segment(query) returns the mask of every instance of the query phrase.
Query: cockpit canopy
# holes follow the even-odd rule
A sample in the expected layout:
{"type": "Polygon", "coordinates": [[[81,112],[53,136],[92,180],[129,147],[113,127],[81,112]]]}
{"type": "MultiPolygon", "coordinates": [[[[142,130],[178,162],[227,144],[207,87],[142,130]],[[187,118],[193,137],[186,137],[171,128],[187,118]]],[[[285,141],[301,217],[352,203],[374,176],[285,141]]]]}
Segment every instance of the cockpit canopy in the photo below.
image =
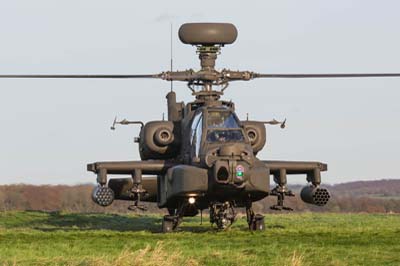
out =
{"type": "Polygon", "coordinates": [[[243,132],[239,125],[239,122],[236,116],[232,111],[224,109],[218,110],[209,110],[207,113],[207,134],[206,141],[211,143],[216,142],[240,142],[245,140],[244,137],[243,132]]]}
{"type": "Polygon", "coordinates": [[[227,108],[217,108],[213,109],[204,109],[196,114],[194,118],[192,123],[191,140],[191,144],[193,144],[198,148],[199,148],[203,133],[206,132],[205,141],[209,143],[241,142],[245,141],[243,130],[240,126],[239,121],[235,114],[231,110],[227,108]]]}
{"type": "Polygon", "coordinates": [[[237,128],[235,129],[240,128],[238,121],[234,114],[230,111],[223,109],[219,110],[212,110],[208,111],[207,121],[207,125],[209,129],[216,128],[224,128],[228,129],[237,128]]]}
{"type": "Polygon", "coordinates": [[[208,130],[207,137],[206,141],[211,142],[231,142],[244,141],[244,137],[242,131],[240,130],[234,129],[224,130],[218,129],[214,129],[216,130],[208,130]]]}

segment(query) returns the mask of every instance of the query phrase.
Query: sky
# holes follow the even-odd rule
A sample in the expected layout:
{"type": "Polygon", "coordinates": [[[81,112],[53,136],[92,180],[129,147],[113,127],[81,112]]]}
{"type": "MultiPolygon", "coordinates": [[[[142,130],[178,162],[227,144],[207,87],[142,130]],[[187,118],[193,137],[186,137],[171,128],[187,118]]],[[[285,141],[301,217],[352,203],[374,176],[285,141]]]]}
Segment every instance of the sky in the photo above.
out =
{"type": "MultiPolygon", "coordinates": [[[[217,68],[248,70],[264,73],[337,73],[400,72],[399,1],[350,1],[346,0],[328,1],[174,1],[36,0],[0,0],[0,74],[151,74],[170,69],[170,22],[173,26],[173,47],[174,69],[198,68],[199,64],[194,47],[180,43],[177,34],[179,26],[186,22],[232,22],[239,32],[236,43],[224,47],[217,63],[217,68]]],[[[114,117],[146,121],[159,120],[166,111],[165,95],[169,90],[169,83],[158,80],[15,80],[0,80],[0,184],[22,183],[39,184],[71,184],[95,182],[95,174],[86,171],[86,163],[108,160],[139,160],[138,147],[132,140],[139,134],[139,127],[120,127],[115,131],[109,130],[114,117]]],[[[268,79],[231,83],[223,98],[235,101],[238,116],[245,120],[246,112],[254,120],[287,119],[287,128],[267,127],[267,146],[258,156],[263,159],[308,160],[322,161],[329,165],[329,171],[323,174],[323,182],[331,184],[357,180],[369,180],[399,177],[398,168],[400,161],[400,78],[317,79],[299,80],[268,79]]],[[[192,97],[185,84],[175,83],[178,100],[191,101],[192,97]]],[[[304,176],[290,176],[289,183],[305,183],[304,176]]]]}

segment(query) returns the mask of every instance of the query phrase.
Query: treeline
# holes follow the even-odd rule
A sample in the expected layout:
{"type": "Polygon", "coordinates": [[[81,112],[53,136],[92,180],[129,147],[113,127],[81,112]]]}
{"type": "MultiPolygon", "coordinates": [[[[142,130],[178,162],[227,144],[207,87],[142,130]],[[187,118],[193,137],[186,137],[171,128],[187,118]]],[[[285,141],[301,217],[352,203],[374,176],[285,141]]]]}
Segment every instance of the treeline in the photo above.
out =
{"type": "MultiPolygon", "coordinates": [[[[59,211],[76,212],[129,212],[128,208],[132,203],[124,201],[115,201],[111,206],[104,208],[97,205],[91,200],[91,193],[94,186],[93,184],[70,186],[62,185],[50,186],[46,185],[38,186],[20,184],[22,185],[6,185],[0,186],[0,211],[25,210],[59,211]]],[[[332,195],[330,202],[324,207],[318,207],[307,204],[301,201],[299,194],[300,186],[293,187],[296,197],[287,198],[285,204],[298,212],[305,211],[330,212],[355,212],[386,213],[391,212],[400,213],[400,180],[382,180],[378,181],[369,181],[346,183],[328,187],[332,195]]],[[[275,197],[269,197],[254,204],[257,212],[272,212],[269,207],[277,202],[275,197]]],[[[163,210],[159,210],[155,204],[146,204],[150,212],[164,212],[163,210]]]]}
{"type": "MultiPolygon", "coordinates": [[[[307,211],[322,212],[343,212],[347,213],[352,212],[383,213],[400,213],[400,199],[393,199],[375,198],[363,196],[364,197],[343,196],[333,195],[327,205],[323,207],[314,206],[309,204],[304,203],[296,194],[296,198],[287,198],[284,204],[292,208],[297,212],[307,211]]],[[[267,198],[255,204],[261,212],[273,212],[268,208],[272,205],[277,203],[275,198],[267,198]]]]}
{"type": "Polygon", "coordinates": [[[73,186],[59,185],[52,186],[48,185],[43,185],[39,186],[19,184],[20,185],[6,185],[0,186],[0,211],[21,210],[32,210],[55,211],[82,212],[126,212],[130,202],[116,201],[110,207],[104,208],[94,203],[91,198],[91,193],[95,185],[77,185],[73,186]]]}

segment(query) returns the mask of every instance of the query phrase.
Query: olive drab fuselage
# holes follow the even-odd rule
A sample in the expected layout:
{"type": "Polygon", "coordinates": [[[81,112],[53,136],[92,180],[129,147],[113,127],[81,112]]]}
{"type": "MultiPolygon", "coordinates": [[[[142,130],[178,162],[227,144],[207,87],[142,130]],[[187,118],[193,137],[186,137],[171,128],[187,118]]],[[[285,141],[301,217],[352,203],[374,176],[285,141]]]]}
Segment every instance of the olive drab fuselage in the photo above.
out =
{"type": "Polygon", "coordinates": [[[140,195],[142,201],[148,201],[157,202],[160,208],[176,209],[190,197],[194,197],[196,201],[195,206],[196,210],[184,214],[193,216],[199,210],[207,209],[214,202],[232,202],[237,207],[243,207],[252,202],[257,201],[271,194],[270,187],[270,175],[274,175],[274,179],[282,193],[286,193],[286,174],[306,174],[309,181],[318,186],[320,182],[320,171],[326,170],[326,165],[316,162],[295,162],[261,161],[256,156],[266,143],[266,130],[264,122],[259,121],[239,120],[235,112],[234,103],[220,100],[218,96],[210,97],[199,96],[197,100],[186,105],[176,102],[176,93],[171,91],[167,95],[168,121],[151,121],[142,126],[138,139],[141,162],[109,162],[89,164],[87,169],[98,173],[98,182],[102,185],[107,185],[107,174],[115,174],[132,175],[128,177],[109,180],[108,185],[113,191],[115,199],[128,200],[137,200],[139,195],[131,192],[135,185],[135,179],[141,178],[140,185],[144,193],[140,195]]]}
{"type": "MultiPolygon", "coordinates": [[[[193,196],[197,197],[197,204],[200,209],[208,208],[211,201],[218,201],[222,202],[232,200],[239,206],[244,206],[244,202],[258,200],[266,196],[269,191],[269,169],[255,157],[252,146],[245,128],[236,116],[233,103],[216,100],[199,100],[192,103],[187,104],[182,113],[181,119],[174,122],[179,129],[174,137],[180,139],[181,146],[178,152],[168,159],[178,159],[178,165],[171,168],[166,175],[158,177],[160,184],[164,184],[165,188],[160,185],[159,206],[168,208],[177,207],[181,197],[193,196]],[[178,172],[180,177],[175,179],[178,172]],[[181,190],[176,189],[178,186],[181,190]]],[[[174,92],[170,92],[166,98],[169,99],[168,106],[176,106],[174,92]]],[[[265,143],[265,135],[259,137],[265,143]]],[[[168,117],[175,120],[173,116],[168,117]]]]}

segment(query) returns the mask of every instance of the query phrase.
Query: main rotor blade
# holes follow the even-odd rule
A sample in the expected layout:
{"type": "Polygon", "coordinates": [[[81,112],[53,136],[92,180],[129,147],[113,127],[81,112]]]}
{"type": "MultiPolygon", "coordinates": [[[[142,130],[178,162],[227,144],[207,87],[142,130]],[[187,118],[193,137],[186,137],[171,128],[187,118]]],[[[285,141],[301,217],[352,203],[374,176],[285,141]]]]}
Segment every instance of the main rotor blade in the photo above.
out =
{"type": "Polygon", "coordinates": [[[37,75],[0,75],[0,78],[17,79],[21,78],[26,79],[124,79],[145,78],[160,78],[160,74],[138,75],[114,75],[92,74],[80,74],[68,75],[60,74],[62,75],[56,74],[58,75],[44,74],[41,74],[37,75]]]}
{"type": "Polygon", "coordinates": [[[361,73],[339,74],[260,74],[256,73],[252,76],[255,78],[355,78],[376,77],[400,77],[400,73],[361,73]]]}

